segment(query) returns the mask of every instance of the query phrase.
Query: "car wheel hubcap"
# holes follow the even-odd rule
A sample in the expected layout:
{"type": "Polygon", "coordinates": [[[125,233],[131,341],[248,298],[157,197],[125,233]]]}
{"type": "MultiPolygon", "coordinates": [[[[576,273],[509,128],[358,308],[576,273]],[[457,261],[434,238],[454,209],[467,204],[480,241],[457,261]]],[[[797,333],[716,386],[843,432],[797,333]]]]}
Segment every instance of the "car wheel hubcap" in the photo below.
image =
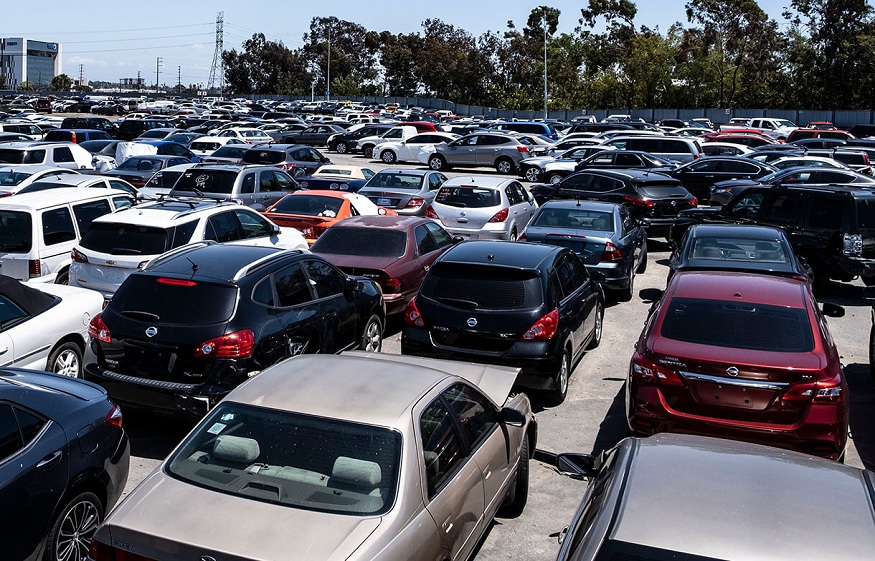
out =
{"type": "Polygon", "coordinates": [[[381,341],[381,336],[379,326],[377,322],[371,322],[368,326],[365,335],[366,343],[365,350],[369,352],[374,352],[379,349],[381,341]]]}
{"type": "Polygon", "coordinates": [[[555,175],[551,175],[549,179],[549,183],[554,185],[560,183],[562,178],[560,177],[562,176],[555,175]]]}
{"type": "Polygon", "coordinates": [[[337,152],[341,154],[343,154],[347,152],[347,146],[344,144],[338,144],[337,148],[337,152]]]}
{"type": "Polygon", "coordinates": [[[527,180],[533,182],[537,181],[540,174],[538,170],[535,168],[529,168],[526,172],[526,176],[527,180]]]}
{"type": "Polygon", "coordinates": [[[505,161],[503,161],[498,164],[498,168],[499,172],[505,174],[510,172],[510,167],[511,167],[509,163],[505,161]]]}
{"type": "Polygon", "coordinates": [[[386,163],[390,163],[394,162],[394,157],[392,153],[390,152],[384,152],[382,156],[382,160],[386,163]]]}
{"type": "Polygon", "coordinates": [[[100,522],[99,511],[92,502],[83,501],[71,507],[62,521],[59,530],[55,553],[55,559],[62,561],[84,561],[87,557],[91,540],[100,522]]]}
{"type": "Polygon", "coordinates": [[[567,393],[568,379],[568,359],[567,355],[563,355],[562,363],[560,369],[557,382],[559,391],[563,394],[567,393]]]}
{"type": "Polygon", "coordinates": [[[595,332],[594,336],[597,341],[601,341],[600,340],[602,333],[603,312],[600,306],[596,317],[595,332]]]}
{"type": "Polygon", "coordinates": [[[79,360],[77,354],[68,349],[60,354],[55,361],[53,372],[66,376],[74,377],[78,377],[79,371],[79,360]]]}

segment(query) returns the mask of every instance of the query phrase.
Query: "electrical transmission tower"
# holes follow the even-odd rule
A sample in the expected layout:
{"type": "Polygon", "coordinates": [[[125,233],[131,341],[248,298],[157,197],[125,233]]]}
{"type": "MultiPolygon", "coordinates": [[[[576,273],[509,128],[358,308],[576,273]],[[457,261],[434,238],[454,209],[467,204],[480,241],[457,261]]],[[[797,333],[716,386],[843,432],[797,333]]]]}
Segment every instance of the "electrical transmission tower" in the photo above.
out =
{"type": "Polygon", "coordinates": [[[211,92],[216,88],[218,81],[218,86],[220,93],[224,90],[224,64],[222,56],[223,50],[223,30],[224,12],[217,13],[216,26],[215,49],[207,86],[207,90],[211,92]]]}

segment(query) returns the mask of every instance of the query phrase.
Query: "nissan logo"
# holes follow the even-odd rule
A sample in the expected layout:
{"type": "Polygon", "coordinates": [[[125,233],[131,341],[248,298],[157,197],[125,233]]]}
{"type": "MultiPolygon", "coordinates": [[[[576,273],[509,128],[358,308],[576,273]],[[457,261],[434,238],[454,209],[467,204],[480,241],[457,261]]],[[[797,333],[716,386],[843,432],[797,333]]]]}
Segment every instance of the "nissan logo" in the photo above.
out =
{"type": "Polygon", "coordinates": [[[732,367],[727,368],[726,372],[729,376],[736,377],[737,377],[739,373],[739,369],[736,367],[732,366],[732,367]]]}
{"type": "Polygon", "coordinates": [[[152,338],[150,337],[154,337],[158,332],[158,329],[153,326],[149,326],[145,331],[146,336],[152,338]]]}
{"type": "Polygon", "coordinates": [[[215,561],[217,560],[213,557],[208,555],[203,555],[200,557],[200,561],[215,561]]]}
{"type": "Polygon", "coordinates": [[[469,325],[467,326],[472,328],[475,327],[478,323],[478,321],[474,317],[467,319],[466,324],[469,325]]]}

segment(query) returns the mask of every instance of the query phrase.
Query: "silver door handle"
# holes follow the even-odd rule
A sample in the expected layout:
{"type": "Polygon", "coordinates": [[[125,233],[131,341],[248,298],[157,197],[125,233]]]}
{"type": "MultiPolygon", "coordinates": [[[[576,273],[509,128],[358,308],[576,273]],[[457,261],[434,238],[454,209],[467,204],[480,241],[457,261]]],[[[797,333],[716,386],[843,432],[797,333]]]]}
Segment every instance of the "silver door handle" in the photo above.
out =
{"type": "Polygon", "coordinates": [[[442,527],[445,532],[445,533],[449,533],[453,527],[453,524],[451,518],[447,518],[442,527]]]}
{"type": "Polygon", "coordinates": [[[41,461],[37,464],[36,468],[42,468],[47,467],[59,460],[62,454],[61,450],[58,450],[47,456],[41,461]]]}

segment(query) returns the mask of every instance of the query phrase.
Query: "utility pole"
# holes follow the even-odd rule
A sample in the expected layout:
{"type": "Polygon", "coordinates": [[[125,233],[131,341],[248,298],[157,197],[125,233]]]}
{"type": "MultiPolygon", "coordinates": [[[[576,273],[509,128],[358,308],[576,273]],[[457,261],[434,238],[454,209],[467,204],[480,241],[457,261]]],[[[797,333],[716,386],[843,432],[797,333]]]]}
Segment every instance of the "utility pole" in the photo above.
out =
{"type": "Polygon", "coordinates": [[[544,33],[544,118],[546,122],[548,115],[548,101],[547,78],[547,24],[546,11],[543,15],[544,33]]]}
{"type": "Polygon", "coordinates": [[[178,75],[177,94],[181,93],[181,66],[178,66],[178,75]]]}
{"type": "Polygon", "coordinates": [[[84,71],[83,73],[84,65],[80,63],[79,68],[79,84],[80,92],[84,84],[83,85],[84,78],[84,71]]]}
{"type": "Polygon", "coordinates": [[[330,100],[330,88],[331,90],[330,81],[330,73],[331,51],[331,29],[332,28],[328,27],[328,43],[327,66],[327,72],[326,95],[326,101],[330,100]]]}
{"type": "Polygon", "coordinates": [[[207,87],[208,92],[212,94],[217,82],[220,96],[224,89],[224,63],[222,55],[223,51],[223,33],[224,11],[217,13],[215,37],[215,48],[210,73],[208,80],[207,87]]]}
{"type": "Polygon", "coordinates": [[[159,84],[160,68],[162,65],[162,57],[157,57],[156,66],[156,73],[155,92],[157,95],[159,88],[159,84]]]}

